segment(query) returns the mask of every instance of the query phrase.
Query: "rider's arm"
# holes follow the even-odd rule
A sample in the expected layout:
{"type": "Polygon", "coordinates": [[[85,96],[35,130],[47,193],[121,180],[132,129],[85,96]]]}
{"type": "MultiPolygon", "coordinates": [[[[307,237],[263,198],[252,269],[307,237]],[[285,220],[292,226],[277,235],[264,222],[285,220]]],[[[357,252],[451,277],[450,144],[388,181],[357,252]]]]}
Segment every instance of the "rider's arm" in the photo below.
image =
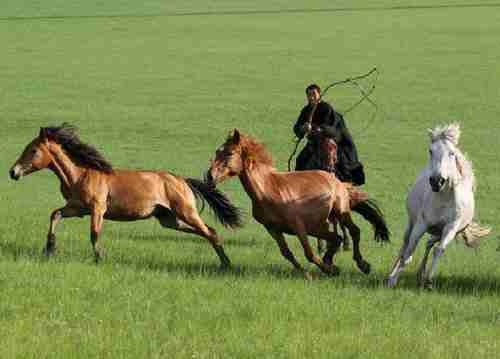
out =
{"type": "Polygon", "coordinates": [[[298,119],[295,124],[293,128],[295,135],[299,138],[303,138],[305,134],[305,128],[304,126],[308,119],[307,120],[306,111],[306,107],[304,107],[301,112],[298,119]]]}

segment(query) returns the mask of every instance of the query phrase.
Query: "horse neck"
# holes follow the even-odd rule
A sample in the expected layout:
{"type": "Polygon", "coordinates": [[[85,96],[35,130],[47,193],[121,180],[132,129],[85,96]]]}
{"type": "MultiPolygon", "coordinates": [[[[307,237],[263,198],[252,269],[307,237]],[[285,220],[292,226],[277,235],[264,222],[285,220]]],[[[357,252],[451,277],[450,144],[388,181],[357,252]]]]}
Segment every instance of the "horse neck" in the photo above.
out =
{"type": "Polygon", "coordinates": [[[271,174],[275,170],[272,166],[261,164],[256,163],[250,168],[245,168],[239,176],[240,181],[245,190],[251,199],[258,201],[264,199],[269,191],[266,191],[266,180],[271,174]]]}
{"type": "Polygon", "coordinates": [[[52,144],[49,148],[49,152],[52,158],[51,165],[50,163],[49,168],[54,172],[61,182],[62,187],[69,189],[77,183],[86,169],[76,164],[62,149],[59,145],[52,144]]]}

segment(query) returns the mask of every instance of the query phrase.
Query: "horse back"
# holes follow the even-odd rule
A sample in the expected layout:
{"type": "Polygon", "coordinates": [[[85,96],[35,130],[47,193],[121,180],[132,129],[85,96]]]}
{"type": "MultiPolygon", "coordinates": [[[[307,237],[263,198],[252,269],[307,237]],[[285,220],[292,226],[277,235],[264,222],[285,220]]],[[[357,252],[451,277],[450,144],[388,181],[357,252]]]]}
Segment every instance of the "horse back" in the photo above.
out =
{"type": "Polygon", "coordinates": [[[182,202],[182,197],[191,192],[182,177],[179,177],[166,172],[158,171],[113,170],[113,173],[108,175],[108,210],[113,213],[112,217],[118,217],[122,215],[127,218],[146,218],[152,215],[154,210],[159,206],[167,208],[174,208],[178,203],[182,202]]]}
{"type": "Polygon", "coordinates": [[[329,173],[324,171],[279,172],[275,171],[260,184],[262,192],[265,193],[265,198],[252,198],[253,207],[252,212],[255,219],[260,223],[270,227],[277,228],[286,233],[290,233],[298,220],[305,223],[316,226],[326,221],[331,211],[333,203],[336,197],[336,178],[329,173]]]}

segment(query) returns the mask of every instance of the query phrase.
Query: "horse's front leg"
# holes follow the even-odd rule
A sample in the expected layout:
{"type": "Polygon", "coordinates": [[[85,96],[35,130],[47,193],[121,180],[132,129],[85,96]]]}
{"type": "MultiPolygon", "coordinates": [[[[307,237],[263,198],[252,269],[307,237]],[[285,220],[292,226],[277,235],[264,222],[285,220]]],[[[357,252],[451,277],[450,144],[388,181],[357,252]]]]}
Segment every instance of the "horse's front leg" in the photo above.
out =
{"type": "Polygon", "coordinates": [[[282,256],[286,259],[299,271],[303,272],[307,276],[305,269],[301,265],[296,259],[294,255],[289,248],[285,238],[282,232],[277,231],[269,227],[265,227],[270,235],[274,238],[280,249],[282,256]]]}
{"type": "Polygon", "coordinates": [[[459,228],[458,224],[453,223],[453,224],[448,225],[444,228],[442,237],[441,241],[438,246],[434,247],[432,262],[431,267],[426,276],[424,285],[427,289],[431,289],[433,285],[432,278],[435,272],[438,259],[443,255],[446,247],[455,239],[457,232],[459,228]]]}
{"type": "Polygon", "coordinates": [[[102,249],[99,243],[99,236],[102,228],[103,222],[103,218],[106,211],[106,206],[101,203],[94,205],[91,211],[91,243],[93,247],[95,258],[96,263],[98,263],[102,257],[102,249]]]}
{"type": "Polygon", "coordinates": [[[411,227],[411,230],[407,229],[405,236],[407,236],[404,241],[402,248],[401,248],[399,256],[396,261],[393,268],[386,281],[386,285],[391,288],[397,284],[398,278],[400,273],[404,268],[411,260],[412,255],[415,250],[417,245],[419,241],[423,235],[427,230],[427,225],[423,221],[419,221],[411,227]]]}
{"type": "Polygon", "coordinates": [[[308,240],[307,233],[303,227],[304,226],[299,226],[298,230],[296,230],[297,235],[299,238],[304,251],[304,253],[309,262],[316,264],[324,273],[329,274],[338,274],[338,270],[332,265],[329,265],[323,262],[323,260],[316,254],[314,252],[308,240]]]}
{"type": "Polygon", "coordinates": [[[73,217],[82,215],[82,212],[80,208],[69,206],[71,205],[67,205],[53,211],[50,217],[50,223],[49,228],[46,245],[43,252],[46,256],[50,256],[54,254],[56,250],[56,242],[55,229],[57,225],[61,220],[63,218],[73,217]]]}
{"type": "Polygon", "coordinates": [[[424,278],[426,270],[427,260],[428,262],[428,257],[435,243],[439,242],[440,238],[439,236],[432,236],[428,241],[426,247],[425,253],[420,266],[417,272],[417,283],[421,286],[425,284],[424,278]]]}

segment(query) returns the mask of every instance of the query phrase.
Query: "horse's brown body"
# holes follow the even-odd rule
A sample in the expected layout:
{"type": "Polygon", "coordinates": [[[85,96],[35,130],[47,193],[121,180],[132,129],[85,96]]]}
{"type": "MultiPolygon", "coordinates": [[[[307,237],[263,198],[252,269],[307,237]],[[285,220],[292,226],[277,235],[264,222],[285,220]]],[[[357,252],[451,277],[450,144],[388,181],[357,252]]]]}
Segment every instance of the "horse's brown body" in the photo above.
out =
{"type": "MultiPolygon", "coordinates": [[[[191,190],[184,179],[166,172],[158,171],[136,171],[115,169],[112,174],[101,173],[95,170],[88,178],[88,183],[82,183],[82,187],[89,193],[99,192],[101,197],[100,201],[106,200],[106,211],[103,218],[120,221],[131,221],[150,218],[159,206],[177,213],[184,213],[183,206],[186,202],[194,203],[195,199],[191,190]]],[[[91,202],[87,201],[84,206],[88,206],[91,202]]]]}
{"type": "Polygon", "coordinates": [[[252,212],[255,219],[260,223],[267,226],[271,226],[276,229],[281,228],[284,233],[296,234],[299,226],[309,234],[321,236],[324,232],[323,227],[329,224],[328,219],[333,207],[340,213],[345,212],[349,205],[346,190],[341,186],[333,175],[323,171],[277,172],[274,168],[261,164],[255,164],[251,171],[247,171],[240,175],[241,182],[252,200],[252,212]]]}
{"type": "MultiPolygon", "coordinates": [[[[348,229],[353,239],[354,259],[362,272],[369,273],[370,265],[363,259],[359,249],[360,231],[351,219],[351,208],[356,208],[361,203],[366,203],[367,194],[357,191],[352,185],[340,182],[333,174],[321,171],[279,172],[272,165],[272,159],[263,146],[236,131],[219,149],[208,173],[208,179],[215,184],[233,176],[238,176],[245,190],[252,201],[252,213],[254,218],[265,227],[277,242],[284,257],[290,261],[297,269],[304,270],[296,260],[286,244],[283,233],[298,235],[307,258],[318,266],[324,273],[335,273],[339,270],[333,264],[333,258],[340,244],[340,239],[337,235],[335,223],[338,221],[348,229]],[[328,250],[323,260],[314,253],[308,242],[308,234],[328,241],[328,250]]],[[[373,216],[380,216],[380,212],[366,210],[365,206],[362,214],[375,226],[382,239],[388,239],[388,232],[382,217],[374,220],[373,216]]]]}
{"type": "Polygon", "coordinates": [[[74,128],[64,127],[42,129],[40,135],[29,144],[10,171],[11,177],[15,179],[41,169],[48,168],[54,172],[60,180],[62,193],[67,202],[65,206],[52,212],[45,253],[49,255],[55,252],[55,227],[62,218],[91,215],[91,239],[97,261],[101,256],[101,250],[98,240],[104,219],[120,221],[132,221],[156,217],[163,226],[186,232],[198,234],[208,239],[218,255],[224,267],[231,263],[223,251],[222,241],[217,235],[214,229],[207,226],[200,217],[197,209],[195,192],[206,199],[218,217],[231,226],[239,225],[238,212],[221,193],[209,189],[202,182],[177,176],[164,171],[139,171],[114,169],[90,146],[80,143],[74,132],[74,128]],[[69,148],[76,148],[75,152],[81,157],[78,161],[71,157],[69,148]],[[213,197],[227,207],[213,206],[213,197]],[[73,141],[69,146],[63,143],[73,141]]]}

